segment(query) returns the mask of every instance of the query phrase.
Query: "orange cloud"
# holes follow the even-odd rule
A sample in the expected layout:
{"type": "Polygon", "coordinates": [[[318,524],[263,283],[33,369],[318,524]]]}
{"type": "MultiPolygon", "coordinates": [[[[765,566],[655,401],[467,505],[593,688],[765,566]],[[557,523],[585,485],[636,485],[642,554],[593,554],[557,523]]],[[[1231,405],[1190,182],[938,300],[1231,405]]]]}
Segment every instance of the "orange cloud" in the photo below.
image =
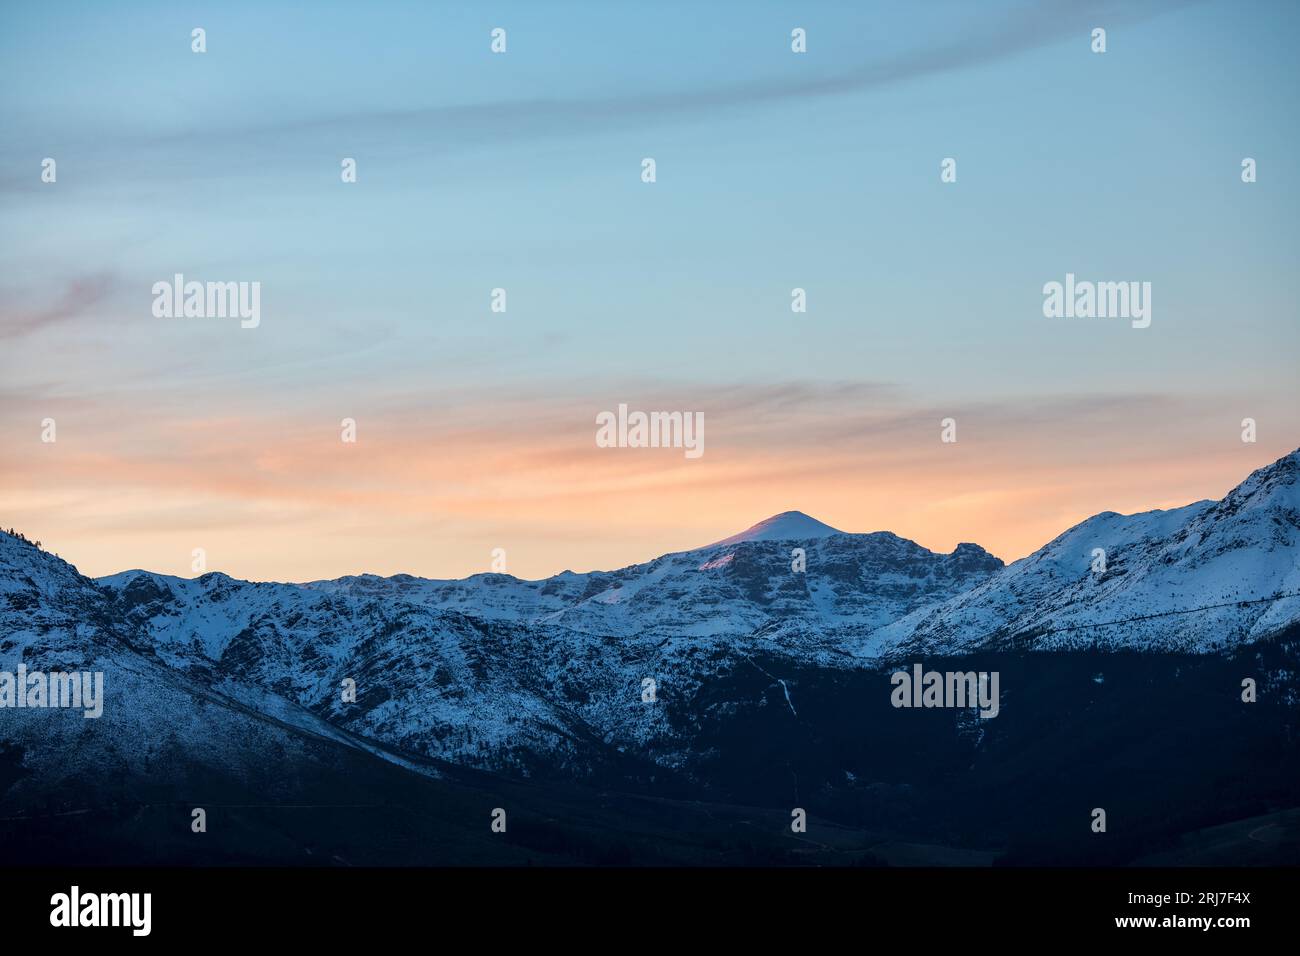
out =
{"type": "Polygon", "coordinates": [[[848,531],[889,530],[945,552],[961,541],[975,541],[1007,560],[1024,555],[1077,521],[1102,510],[1134,511],[1221,495],[1255,468],[1292,449],[1241,444],[1231,429],[1204,427],[1204,409],[1181,402],[1160,405],[1159,429],[1127,413],[1124,401],[1068,400],[1027,408],[1018,402],[963,407],[957,444],[939,442],[940,410],[911,406],[889,391],[865,386],[628,390],[589,386],[543,403],[490,393],[422,404],[395,398],[357,412],[358,442],[341,442],[339,419],[322,396],[288,409],[226,399],[220,414],[182,405],[141,407],[139,397],[96,405],[70,402],[55,444],[42,444],[32,423],[5,418],[0,432],[10,452],[0,479],[7,519],[95,576],[137,566],[189,575],[190,551],[205,547],[211,567],[252,579],[304,580],[365,571],[455,577],[486,570],[492,548],[506,547],[511,572],[524,577],[626,564],[719,539],[776,512],[798,509],[848,531]],[[596,412],[631,399],[641,408],[694,408],[706,413],[706,452],[688,461],[679,449],[598,448],[594,441],[596,412]]]}

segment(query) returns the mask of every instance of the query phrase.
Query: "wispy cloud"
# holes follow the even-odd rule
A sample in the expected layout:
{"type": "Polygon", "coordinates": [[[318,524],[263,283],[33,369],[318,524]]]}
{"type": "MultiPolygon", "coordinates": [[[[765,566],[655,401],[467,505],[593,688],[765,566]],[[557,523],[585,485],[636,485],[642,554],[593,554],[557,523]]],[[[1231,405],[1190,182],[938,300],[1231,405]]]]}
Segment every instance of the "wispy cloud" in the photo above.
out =
{"type": "MultiPolygon", "coordinates": [[[[266,171],[295,147],[314,151],[318,136],[336,142],[340,131],[369,143],[373,151],[419,144],[419,156],[558,137],[590,136],[654,123],[711,118],[758,107],[881,90],[901,83],[981,67],[1069,39],[1086,38],[1088,29],[1103,22],[1113,29],[1181,9],[1200,0],[1171,0],[1139,4],[1117,0],[1086,0],[1076,3],[1041,0],[1011,7],[997,17],[973,4],[966,18],[954,23],[956,38],[866,62],[846,70],[808,79],[760,77],[729,84],[664,91],[622,92],[606,96],[568,97],[527,97],[406,109],[288,117],[276,122],[217,129],[206,127],[158,136],[134,136],[128,130],[81,147],[69,142],[70,150],[99,152],[111,166],[120,163],[124,174],[137,166],[137,156],[146,153],[156,160],[147,165],[148,175],[199,176],[218,170],[228,174],[256,167],[266,171]],[[167,163],[156,162],[158,155],[170,156],[167,163]]],[[[0,187],[31,191],[29,178],[0,180],[0,187]]]]}
{"type": "MultiPolygon", "coordinates": [[[[13,340],[44,330],[65,325],[75,320],[91,315],[96,307],[102,306],[109,298],[116,286],[115,279],[108,274],[93,274],[74,278],[63,284],[54,301],[43,305],[23,307],[7,307],[0,311],[0,340],[13,340]]],[[[7,301],[11,295],[4,295],[7,301]]]]}
{"type": "Polygon", "coordinates": [[[358,443],[341,443],[339,417],[318,407],[266,407],[232,398],[218,410],[111,402],[72,418],[56,445],[40,445],[34,421],[0,423],[0,438],[11,452],[0,486],[14,524],[40,536],[99,574],[139,564],[169,570],[192,547],[220,537],[224,569],[249,577],[312,578],[363,570],[455,575],[481,570],[479,556],[498,544],[520,548],[515,573],[541,576],[564,568],[620,565],[725,536],[772,513],[798,508],[848,530],[892,530],[940,550],[971,539],[1010,559],[1028,552],[1079,519],[1102,510],[1139,510],[1221,494],[1253,468],[1290,448],[1243,447],[1211,422],[1222,396],[1068,396],[1049,401],[986,401],[950,410],[887,385],[791,383],[745,387],[646,382],[557,388],[545,402],[523,390],[375,400],[358,414],[358,443]],[[695,462],[673,449],[600,449],[594,444],[595,414],[621,401],[637,407],[698,409],[706,415],[706,454],[695,462]],[[950,411],[958,417],[958,444],[940,443],[940,419],[950,411]]]}

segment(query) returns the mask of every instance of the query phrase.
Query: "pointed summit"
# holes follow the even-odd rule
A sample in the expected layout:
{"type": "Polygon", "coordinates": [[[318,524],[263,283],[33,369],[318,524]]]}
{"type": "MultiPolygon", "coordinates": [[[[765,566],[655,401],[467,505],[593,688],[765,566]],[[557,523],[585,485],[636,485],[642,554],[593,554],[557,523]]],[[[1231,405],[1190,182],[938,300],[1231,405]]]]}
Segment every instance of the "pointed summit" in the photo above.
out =
{"type": "Polygon", "coordinates": [[[1226,507],[1237,508],[1249,502],[1252,507],[1263,501],[1271,501],[1280,506],[1293,508],[1300,504],[1300,448],[1271,463],[1256,470],[1225,496],[1221,504],[1226,507]]]}
{"type": "Polygon", "coordinates": [[[735,535],[714,543],[708,547],[724,546],[750,541],[768,541],[809,540],[844,533],[800,511],[788,511],[770,517],[735,535]]]}

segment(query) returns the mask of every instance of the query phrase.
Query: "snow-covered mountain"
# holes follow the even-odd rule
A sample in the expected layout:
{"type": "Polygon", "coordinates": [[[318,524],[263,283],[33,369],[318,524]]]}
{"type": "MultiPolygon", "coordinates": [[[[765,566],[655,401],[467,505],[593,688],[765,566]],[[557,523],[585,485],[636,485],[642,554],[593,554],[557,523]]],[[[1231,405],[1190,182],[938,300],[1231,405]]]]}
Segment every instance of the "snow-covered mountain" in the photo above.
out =
{"type": "Polygon", "coordinates": [[[1299,450],[1255,472],[1220,501],[1201,501],[1177,509],[1128,515],[1104,512],[1066,531],[1033,554],[1010,565],[966,593],[932,607],[920,609],[871,634],[855,651],[868,656],[923,652],[951,652],[1012,643],[1042,650],[1099,646],[1203,652],[1226,649],[1278,632],[1300,619],[1300,454],[1299,450]]]}
{"type": "Polygon", "coordinates": [[[0,535],[0,660],[78,661],[118,654],[123,672],[155,675],[235,709],[401,761],[401,755],[518,772],[586,775],[612,763],[685,773],[709,754],[701,730],[746,710],[752,678],[770,690],[773,703],[796,717],[806,702],[792,672],[866,673],[901,655],[939,656],[1012,644],[1046,650],[1097,646],[1213,652],[1278,633],[1299,619],[1300,588],[1300,456],[1298,452],[1256,472],[1221,501],[1138,515],[1098,514],[1010,567],[972,543],[940,555],[888,532],[845,534],[797,511],[777,515],[720,542],[609,572],[564,573],[536,582],[490,573],[459,581],[363,575],[303,584],[245,582],[215,572],[190,580],[138,570],[89,581],[64,562],[8,535],[0,535]],[[1105,550],[1105,571],[1096,570],[1096,548],[1105,550]],[[647,686],[662,706],[645,706],[647,686]],[[340,692],[351,681],[356,700],[340,692]]]}
{"type": "Polygon", "coordinates": [[[364,632],[374,618],[449,612],[475,620],[557,628],[582,634],[653,640],[751,634],[773,625],[799,622],[826,634],[845,628],[872,629],[971,588],[1001,568],[1003,563],[974,544],[962,544],[950,554],[936,554],[890,533],[844,534],[797,513],[777,516],[725,541],[610,572],[564,573],[531,582],[503,574],[478,574],[464,580],[431,580],[405,575],[383,578],[367,574],[299,585],[240,581],[216,572],[189,579],[135,570],[102,578],[97,582],[120,598],[123,618],[146,633],[162,653],[187,658],[195,651],[217,660],[247,631],[268,623],[320,656],[332,654],[351,632],[364,632]],[[792,531],[813,531],[808,540],[784,537],[792,531]]]}
{"type": "MultiPolygon", "coordinates": [[[[412,812],[403,808],[372,843],[368,808],[343,828],[277,810],[279,804],[386,806],[401,792],[406,807],[448,806],[423,838],[455,841],[437,860],[528,859],[533,849],[490,841],[481,814],[506,800],[472,789],[489,780],[531,788],[518,799],[550,820],[604,806],[610,789],[684,798],[698,822],[706,860],[720,836],[711,830],[719,805],[808,806],[836,818],[994,844],[1059,825],[1059,806],[1082,787],[1110,786],[1134,794],[1134,765],[1154,769],[1142,801],[1167,816],[1167,785],[1197,795],[1182,826],[1203,826],[1195,806],[1223,805],[1216,781],[1223,773],[1255,781],[1231,809],[1245,815],[1294,790],[1295,702],[1300,691],[1300,455],[1299,451],[1257,471],[1222,500],[1138,515],[1097,514],[1009,567],[971,543],[940,555],[890,533],[846,534],[795,511],[775,516],[722,541],[610,572],[564,573],[535,582],[492,573],[458,581],[364,575],[304,584],[253,583],[212,572],[191,580],[136,570],[93,581],[19,537],[0,532],[0,669],[104,671],[104,716],[86,720],[78,710],[0,710],[0,835],[41,847],[92,812],[63,849],[78,860],[88,839],[102,853],[159,846],[163,859],[194,859],[204,845],[241,859],[295,860],[334,839],[347,843],[343,859],[401,860],[412,812]],[[968,663],[963,654],[997,658],[1005,693],[998,721],[982,722],[966,710],[928,714],[891,708],[889,674],[899,659],[968,663]],[[210,844],[189,840],[189,807],[207,802],[249,808],[246,826],[227,816],[210,844]],[[1260,705],[1243,711],[1235,689],[1243,673],[1259,678],[1260,705]],[[554,809],[577,780],[592,785],[565,811],[554,809]],[[1188,741],[1159,737],[1170,722],[1196,727],[1188,741]],[[1208,752],[1214,773],[1195,769],[1208,752]]],[[[572,837],[580,860],[592,853],[582,834],[572,837]]],[[[1069,851],[1087,860],[1096,842],[1069,851]]]]}
{"type": "Polygon", "coordinates": [[[768,518],[737,534],[717,542],[710,547],[731,545],[749,541],[806,541],[844,533],[799,511],[788,511],[768,518]]]}
{"type": "MultiPolygon", "coordinates": [[[[244,694],[248,705],[214,692],[203,682],[160,661],[146,639],[115,614],[113,598],[65,562],[8,533],[0,532],[0,670],[12,676],[21,663],[29,673],[102,673],[100,716],[87,719],[84,707],[28,709],[0,708],[0,775],[0,783],[6,783],[5,759],[20,763],[11,789],[0,786],[7,805],[55,807],[126,799],[143,794],[159,797],[186,775],[204,767],[257,787],[263,796],[292,788],[271,754],[300,767],[338,768],[341,751],[380,751],[375,743],[353,736],[289,702],[249,685],[244,694]]],[[[390,762],[401,763],[399,755],[383,753],[390,762]]]]}
{"type": "MultiPolygon", "coordinates": [[[[809,540],[785,539],[786,516],[778,516],[730,540],[611,572],[565,573],[537,582],[491,573],[460,581],[356,576],[301,585],[245,582],[215,572],[190,580],[138,570],[99,580],[112,602],[112,615],[170,666],[252,706],[268,692],[349,731],[414,753],[482,766],[515,766],[545,751],[549,766],[587,767],[612,752],[654,748],[669,765],[687,759],[691,740],[667,726],[662,709],[642,707],[643,681],[654,680],[660,694],[683,700],[764,649],[792,659],[847,662],[837,634],[864,634],[913,610],[963,592],[1002,568],[1001,562],[973,544],[939,555],[889,533],[854,535],[832,531],[809,540]],[[356,681],[357,701],[341,700],[342,681],[356,681]]],[[[807,531],[813,519],[797,516],[788,528],[807,531]]]]}

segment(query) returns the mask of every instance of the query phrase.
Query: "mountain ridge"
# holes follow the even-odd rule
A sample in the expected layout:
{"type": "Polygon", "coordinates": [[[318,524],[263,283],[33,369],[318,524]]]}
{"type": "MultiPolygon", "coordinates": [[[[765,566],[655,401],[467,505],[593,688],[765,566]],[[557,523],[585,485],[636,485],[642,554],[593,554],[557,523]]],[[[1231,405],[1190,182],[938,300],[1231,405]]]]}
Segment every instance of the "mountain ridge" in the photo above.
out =
{"type": "MultiPolygon", "coordinates": [[[[613,569],[578,572],[567,569],[539,578],[518,578],[506,572],[478,572],[459,578],[430,578],[406,572],[383,575],[370,572],[361,572],[305,581],[257,581],[247,578],[238,578],[221,571],[208,571],[191,578],[137,567],[94,577],[96,582],[112,584],[117,579],[136,574],[147,574],[178,580],[196,580],[207,575],[216,574],[234,581],[302,586],[322,585],[355,580],[391,580],[406,579],[444,584],[497,576],[525,583],[538,583],[560,578],[612,574],[674,555],[693,553],[750,541],[803,541],[838,535],[861,537],[887,535],[924,547],[892,531],[852,532],[837,529],[801,511],[792,510],[774,514],[732,535],[709,544],[663,554],[658,557],[613,569]],[[810,532],[807,537],[789,536],[787,529],[803,524],[810,532]]],[[[1124,513],[1108,510],[1095,513],[1063,531],[1059,537],[1091,521],[1112,516],[1127,518],[1166,514],[1223,500],[1206,498],[1173,508],[1124,513]]],[[[1256,468],[1241,482],[1227,493],[1225,498],[1278,468],[1300,469],[1300,447],[1268,464],[1256,468]]],[[[959,542],[950,554],[966,548],[974,548],[992,554],[976,542],[959,542]]],[[[946,553],[926,548],[933,554],[946,553]]]]}
{"type": "MultiPolygon", "coordinates": [[[[941,555],[891,533],[829,533],[803,541],[750,539],[675,553],[611,572],[566,573],[531,583],[493,573],[448,583],[401,575],[294,584],[245,582],[215,571],[190,579],[133,570],[94,581],[23,539],[0,533],[0,670],[22,661],[30,669],[103,668],[108,699],[102,722],[62,711],[48,721],[0,708],[0,789],[7,803],[36,808],[86,775],[109,775],[96,792],[138,794],[169,786],[188,794],[188,768],[215,774],[236,791],[244,778],[273,789],[278,758],[315,779],[348,762],[340,747],[432,779],[447,766],[529,780],[541,778],[785,803],[795,765],[801,801],[850,801],[864,822],[895,806],[898,821],[910,819],[914,782],[929,779],[919,763],[912,781],[894,779],[914,742],[951,761],[950,774],[1000,759],[989,735],[1014,727],[1032,753],[1042,754],[1037,726],[1065,694],[1077,713],[1092,714],[1118,686],[1127,696],[1108,705],[1107,734],[1121,733],[1158,680],[1162,688],[1193,667],[1207,688],[1257,671],[1282,741],[1295,739],[1286,721],[1300,630],[1300,597],[1268,601],[1280,587],[1300,591],[1300,456],[1300,451],[1254,472],[1222,499],[1127,516],[1105,511],[1067,529],[1032,555],[1007,565],[974,544],[941,555]],[[888,674],[902,660],[1004,669],[1005,699],[996,723],[959,711],[904,718],[888,704],[888,674]],[[1225,606],[1179,618],[1159,615],[1221,600],[1225,606]],[[1097,547],[1105,551],[1105,570],[1093,569],[1097,547]]],[[[940,786],[925,798],[960,813],[940,786]]],[[[1214,719],[1242,720],[1221,700],[1214,719]]]]}

